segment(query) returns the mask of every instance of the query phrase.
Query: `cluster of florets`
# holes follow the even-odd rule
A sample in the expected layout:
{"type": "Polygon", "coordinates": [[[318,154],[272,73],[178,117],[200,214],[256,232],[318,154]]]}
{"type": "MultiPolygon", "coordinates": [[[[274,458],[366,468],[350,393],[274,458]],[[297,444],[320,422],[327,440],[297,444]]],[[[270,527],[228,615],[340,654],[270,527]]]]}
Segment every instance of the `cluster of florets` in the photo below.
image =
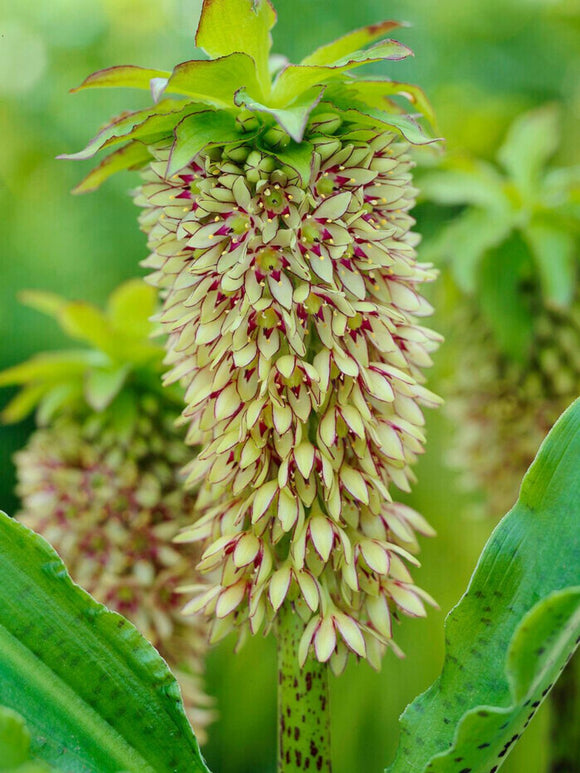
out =
{"type": "Polygon", "coordinates": [[[254,633],[271,624],[285,599],[292,601],[306,623],[300,655],[303,661],[312,645],[317,658],[342,670],[349,650],[378,666],[384,645],[392,645],[392,616],[423,616],[429,595],[414,585],[406,564],[415,563],[416,533],[433,533],[421,515],[392,499],[391,484],[407,492],[414,478],[411,467],[424,446],[422,407],[440,403],[423,385],[423,372],[440,337],[416,322],[432,312],[418,288],[435,277],[431,267],[417,262],[410,210],[414,202],[408,144],[395,134],[350,124],[331,114],[313,118],[305,139],[314,147],[307,175],[251,142],[205,149],[168,180],[169,146],[151,147],[154,157],[135,196],[152,253],[144,265],[153,271],[148,280],[161,289],[164,304],[159,319],[168,335],[166,363],[171,366],[166,382],[182,381],[186,388],[187,441],[202,450],[187,466],[188,485],[200,487],[197,522],[179,536],[182,542],[201,541],[207,546],[199,568],[219,577],[209,590],[200,588],[187,608],[211,616],[213,641],[237,627],[254,633]]]}
{"type": "Polygon", "coordinates": [[[501,352],[480,315],[464,314],[461,320],[460,360],[462,364],[449,388],[448,411],[456,429],[456,442],[449,459],[451,465],[460,471],[462,484],[466,490],[484,492],[484,502],[474,504],[473,513],[499,517],[512,507],[516,500],[521,479],[534,458],[540,444],[559,416],[577,396],[580,389],[580,303],[576,302],[570,310],[544,309],[534,320],[533,340],[529,355],[523,362],[516,361],[501,352]]]}
{"type": "Polygon", "coordinates": [[[193,546],[173,546],[171,541],[180,527],[190,521],[195,499],[184,491],[179,471],[189,452],[174,427],[175,412],[160,409],[158,397],[144,397],[138,408],[140,416],[130,437],[122,439],[113,427],[103,427],[103,418],[96,413],[84,423],[64,414],[50,426],[36,431],[25,449],[16,454],[18,489],[23,509],[20,519],[51,542],[64,559],[73,578],[99,601],[129,618],[171,664],[180,682],[187,711],[197,732],[205,739],[205,728],[212,718],[211,701],[204,693],[202,680],[208,628],[201,619],[183,617],[179,612],[184,600],[175,590],[188,578],[200,555],[193,546]]]}

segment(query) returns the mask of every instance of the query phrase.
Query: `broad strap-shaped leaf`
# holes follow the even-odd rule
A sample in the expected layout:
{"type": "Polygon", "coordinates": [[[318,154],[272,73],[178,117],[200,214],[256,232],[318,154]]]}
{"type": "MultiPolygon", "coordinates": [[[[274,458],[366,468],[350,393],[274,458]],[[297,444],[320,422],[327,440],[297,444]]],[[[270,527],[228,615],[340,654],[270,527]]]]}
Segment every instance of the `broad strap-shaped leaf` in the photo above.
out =
{"type": "Polygon", "coordinates": [[[167,170],[167,176],[170,177],[191,162],[192,158],[205,147],[213,143],[224,143],[233,142],[237,140],[241,142],[243,138],[232,114],[224,111],[205,111],[184,118],[175,128],[175,139],[170,154],[167,170]]]}
{"type": "Polygon", "coordinates": [[[406,26],[402,23],[389,20],[357,29],[331,42],[320,47],[301,61],[300,65],[327,65],[332,64],[345,57],[364,48],[371,43],[383,37],[393,29],[406,26]]]}
{"type": "Polygon", "coordinates": [[[282,70],[277,77],[273,86],[271,104],[280,107],[286,107],[305,91],[315,85],[324,84],[345,72],[365,64],[386,60],[400,60],[412,55],[412,50],[398,41],[387,39],[365,50],[356,51],[328,65],[289,65],[282,70]]]}
{"type": "Polygon", "coordinates": [[[165,92],[184,95],[218,107],[234,107],[234,95],[240,88],[244,88],[257,99],[262,99],[262,88],[258,82],[255,63],[249,55],[245,53],[236,52],[213,60],[191,60],[180,64],[175,67],[165,87],[165,92]]]}
{"type": "Polygon", "coordinates": [[[446,657],[442,673],[435,683],[407,708],[401,719],[402,730],[399,751],[388,773],[461,773],[487,773],[498,769],[578,644],[580,626],[580,399],[562,415],[548,436],[523,481],[518,502],[496,528],[483,551],[467,591],[446,621],[446,657]]]}
{"type": "Polygon", "coordinates": [[[185,716],[177,684],[161,657],[128,621],[97,603],[70,579],[62,562],[50,545],[33,532],[0,513],[0,703],[13,709],[25,718],[31,733],[33,755],[68,773],[109,773],[208,772],[197,743],[185,716]]]}
{"type": "Polygon", "coordinates": [[[11,709],[0,706],[0,770],[13,773],[56,773],[56,769],[50,767],[43,762],[32,760],[30,756],[30,734],[22,717],[11,709]]]}
{"type": "Polygon", "coordinates": [[[91,192],[99,188],[101,184],[111,176],[117,172],[123,170],[140,168],[151,159],[151,154],[145,145],[138,141],[132,141],[118,150],[110,154],[75,187],[72,192],[76,194],[91,192]]]}
{"type": "Polygon", "coordinates": [[[390,130],[400,135],[411,144],[418,145],[426,145],[439,142],[439,138],[428,136],[412,116],[396,114],[373,108],[354,98],[350,99],[345,99],[341,89],[340,95],[335,91],[332,97],[328,99],[330,103],[341,110],[342,117],[355,123],[367,126],[384,131],[390,130]]]}
{"type": "Polygon", "coordinates": [[[72,93],[89,88],[127,87],[150,90],[152,79],[160,78],[165,79],[169,77],[170,73],[166,71],[145,68],[133,65],[121,65],[104,69],[91,74],[77,87],[71,89],[72,93]]]}
{"type": "Polygon", "coordinates": [[[517,119],[511,126],[504,142],[498,153],[498,159],[516,183],[521,190],[531,195],[537,195],[537,187],[542,169],[557,149],[560,137],[559,126],[559,111],[556,105],[550,104],[523,115],[517,119]]]}
{"type": "Polygon", "coordinates": [[[276,121],[289,135],[297,144],[302,141],[306,125],[311,112],[321,100],[324,90],[323,86],[315,86],[302,93],[289,107],[285,108],[270,107],[254,100],[245,90],[240,90],[236,95],[236,104],[245,107],[253,112],[270,114],[276,121]]]}
{"type": "Polygon", "coordinates": [[[574,232],[559,229],[551,223],[536,219],[531,222],[524,231],[524,236],[534,257],[546,303],[562,308],[569,306],[575,296],[576,288],[577,263],[576,254],[576,241],[574,232]]]}
{"type": "Polygon", "coordinates": [[[259,82],[263,91],[267,93],[269,82],[268,58],[271,46],[271,37],[270,32],[276,21],[276,14],[269,0],[204,0],[202,11],[196,37],[196,45],[203,49],[210,57],[215,58],[242,51],[246,53],[254,60],[259,82]]]}

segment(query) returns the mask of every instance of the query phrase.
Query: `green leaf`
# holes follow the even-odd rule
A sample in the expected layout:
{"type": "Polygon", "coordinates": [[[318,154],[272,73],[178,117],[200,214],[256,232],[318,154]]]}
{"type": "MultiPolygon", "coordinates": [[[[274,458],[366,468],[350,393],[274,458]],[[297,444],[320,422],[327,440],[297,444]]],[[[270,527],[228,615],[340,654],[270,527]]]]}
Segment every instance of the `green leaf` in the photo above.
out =
{"type": "Polygon", "coordinates": [[[531,223],[523,232],[524,237],[527,241],[536,263],[545,300],[547,304],[558,307],[565,308],[569,306],[574,298],[576,291],[576,241],[573,234],[555,227],[548,222],[537,220],[531,223]]]}
{"type": "Polygon", "coordinates": [[[19,714],[8,708],[0,706],[0,771],[13,771],[13,773],[50,773],[56,770],[41,762],[30,761],[30,734],[23,719],[19,714]]]}
{"type": "Polygon", "coordinates": [[[384,79],[362,80],[354,79],[345,83],[336,86],[332,85],[331,90],[327,91],[327,95],[331,98],[335,88],[340,92],[342,91],[347,99],[352,98],[369,106],[392,112],[394,110],[398,113],[408,113],[408,110],[404,110],[398,105],[393,102],[392,97],[404,97],[426,120],[435,129],[436,122],[434,110],[422,89],[412,84],[384,79]]]}
{"type": "Polygon", "coordinates": [[[310,143],[305,141],[297,142],[292,141],[286,148],[279,150],[272,151],[268,149],[265,151],[275,156],[280,162],[293,168],[299,175],[303,185],[308,185],[311,176],[313,156],[313,147],[310,143]]]}
{"type": "Polygon", "coordinates": [[[527,113],[516,119],[509,129],[507,136],[498,153],[498,159],[511,176],[521,190],[533,194],[537,193],[537,187],[542,169],[550,158],[555,152],[559,143],[559,111],[557,105],[551,104],[527,113]]]}
{"type": "Polygon", "coordinates": [[[21,385],[37,382],[51,384],[56,382],[73,378],[82,374],[92,365],[98,364],[102,358],[97,357],[94,353],[81,350],[69,350],[60,352],[47,352],[36,355],[24,362],[6,369],[0,373],[0,387],[4,386],[21,385]]]}
{"type": "Polygon", "coordinates": [[[106,773],[207,772],[194,735],[186,719],[177,684],[161,657],[127,620],[103,607],[72,582],[56,552],[40,537],[4,514],[0,514],[0,702],[21,714],[27,721],[32,737],[33,755],[68,773],[106,773]]]}
{"type": "Polygon", "coordinates": [[[242,139],[235,120],[232,114],[222,111],[204,111],[184,118],[175,128],[175,138],[168,161],[167,176],[170,177],[189,164],[194,156],[205,147],[215,143],[220,144],[242,139]]]}
{"type": "Polygon", "coordinates": [[[398,115],[370,107],[360,100],[338,97],[335,90],[328,101],[341,111],[342,117],[355,123],[366,125],[382,131],[390,130],[400,135],[410,143],[416,145],[425,145],[438,142],[439,138],[428,137],[417,122],[410,116],[398,115]]]}
{"type": "Polygon", "coordinates": [[[139,168],[151,159],[151,154],[145,145],[137,141],[132,141],[118,150],[108,156],[95,168],[71,191],[76,194],[91,192],[97,189],[104,181],[117,172],[122,170],[139,168]]]}
{"type": "Polygon", "coordinates": [[[155,289],[140,279],[133,279],[122,283],[111,294],[108,300],[106,315],[114,329],[126,336],[143,341],[147,340],[152,330],[152,324],[150,320],[157,308],[157,293],[155,289]]]}
{"type": "Polygon", "coordinates": [[[276,22],[276,14],[269,0],[205,0],[203,7],[195,41],[210,57],[215,58],[242,51],[248,54],[254,61],[262,91],[267,95],[270,81],[268,63],[271,41],[270,31],[276,22]]]}
{"type": "Polygon", "coordinates": [[[526,296],[522,291],[522,282],[528,279],[531,266],[529,253],[526,246],[517,235],[512,237],[485,255],[479,266],[479,298],[482,312],[493,332],[498,347],[511,359],[517,362],[526,363],[529,354],[533,331],[533,313],[526,296]]]}
{"type": "Polygon", "coordinates": [[[504,191],[504,181],[502,177],[492,165],[486,162],[469,158],[460,158],[443,168],[432,172],[428,172],[421,177],[421,192],[424,198],[442,205],[451,206],[466,204],[485,208],[494,213],[489,219],[495,218],[495,213],[507,212],[512,209],[504,191]]]}
{"type": "Polygon", "coordinates": [[[265,105],[256,101],[243,89],[236,93],[235,101],[238,106],[243,106],[253,112],[270,114],[275,120],[289,135],[295,142],[301,143],[309,115],[321,100],[324,88],[315,86],[306,91],[287,108],[278,108],[265,105]]]}
{"type": "Polygon", "coordinates": [[[155,134],[167,129],[170,134],[176,122],[175,117],[171,114],[181,112],[189,107],[192,111],[196,108],[191,105],[184,106],[183,100],[176,100],[166,99],[154,106],[143,110],[133,112],[128,115],[125,113],[115,118],[100,131],[87,145],[83,150],[73,154],[61,154],[56,158],[66,160],[82,160],[90,158],[103,148],[130,138],[136,138],[149,134],[155,134]]]}
{"type": "Polygon", "coordinates": [[[406,25],[393,21],[384,21],[355,30],[331,42],[320,47],[301,61],[300,65],[329,65],[362,49],[370,43],[381,38],[391,30],[406,25]]]}
{"type": "Polygon", "coordinates": [[[132,65],[122,65],[104,69],[91,74],[77,87],[73,88],[70,92],[74,93],[89,88],[118,87],[129,87],[150,90],[151,86],[151,80],[157,78],[167,78],[171,75],[169,72],[152,69],[144,68],[132,65]]]}
{"type": "Polygon", "coordinates": [[[5,407],[0,415],[1,421],[7,424],[16,423],[27,417],[35,408],[46,393],[49,388],[46,384],[27,386],[19,391],[5,407]]]}
{"type": "Polygon", "coordinates": [[[64,332],[71,337],[83,341],[93,344],[96,348],[103,352],[107,352],[111,350],[114,339],[114,333],[107,318],[103,312],[92,304],[84,301],[71,301],[62,307],[59,317],[59,322],[64,332]]]}
{"type": "Polygon", "coordinates": [[[85,396],[87,402],[93,410],[99,412],[108,407],[123,387],[127,378],[130,369],[129,365],[124,365],[120,367],[95,369],[88,373],[85,385],[85,396]]]}
{"type": "Polygon", "coordinates": [[[508,236],[513,226],[508,218],[492,217],[485,210],[470,208],[454,218],[450,225],[443,229],[437,237],[425,243],[422,255],[425,260],[450,263],[453,276],[459,287],[468,294],[475,293],[480,264],[487,251],[500,245],[508,236]]]}
{"type": "Polygon", "coordinates": [[[289,65],[282,70],[276,78],[272,92],[272,98],[269,103],[277,107],[285,107],[294,102],[295,99],[313,86],[325,84],[345,72],[365,64],[386,60],[400,60],[412,55],[412,50],[397,41],[391,40],[385,40],[366,50],[357,51],[328,65],[289,65]]]}
{"type": "Polygon", "coordinates": [[[19,294],[19,300],[25,305],[31,308],[46,314],[56,319],[62,307],[67,303],[66,299],[54,293],[45,291],[27,290],[19,294]]]}
{"type": "Polygon", "coordinates": [[[560,418],[548,436],[523,481],[518,502],[496,528],[483,551],[467,591],[446,621],[446,657],[442,673],[434,684],[407,708],[401,719],[401,741],[395,761],[388,769],[389,773],[453,773],[468,769],[473,773],[488,773],[497,770],[547,694],[576,646],[580,632],[580,466],[580,400],[576,401],[560,418]]]}
{"type": "Polygon", "coordinates": [[[258,99],[262,98],[262,89],[257,80],[256,66],[249,54],[238,52],[216,59],[210,60],[193,60],[182,63],[176,66],[164,90],[169,93],[176,93],[188,96],[219,107],[234,107],[234,95],[240,88],[244,88],[258,99]]]}

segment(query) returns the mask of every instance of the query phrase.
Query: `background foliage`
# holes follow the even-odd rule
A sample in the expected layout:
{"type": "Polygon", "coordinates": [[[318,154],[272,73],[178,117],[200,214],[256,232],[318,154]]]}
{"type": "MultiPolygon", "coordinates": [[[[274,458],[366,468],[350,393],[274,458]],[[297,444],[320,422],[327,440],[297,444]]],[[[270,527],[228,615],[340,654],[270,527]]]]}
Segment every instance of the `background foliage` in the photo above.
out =
{"type": "MultiPolygon", "coordinates": [[[[97,124],[129,105],[126,94],[103,90],[69,96],[67,91],[95,69],[128,62],[168,69],[194,55],[192,39],[200,4],[199,0],[53,0],[49,3],[22,0],[0,8],[0,209],[2,216],[0,307],[0,368],[16,363],[40,349],[63,347],[61,336],[40,315],[19,305],[16,296],[21,289],[40,288],[101,303],[119,280],[141,273],[137,263],[145,256],[145,240],[136,227],[136,212],[126,192],[133,183],[128,175],[109,182],[99,193],[73,199],[68,192],[82,176],[81,166],[54,160],[57,154],[81,149],[97,124]]],[[[380,72],[421,84],[432,99],[450,152],[466,150],[492,160],[512,120],[522,112],[555,100],[562,105],[562,139],[556,160],[562,166],[580,162],[580,148],[574,140],[580,127],[580,0],[440,0],[436,3],[417,0],[358,0],[275,0],[280,19],[274,31],[274,48],[296,60],[317,45],[356,27],[389,17],[408,20],[413,25],[398,36],[416,51],[415,59],[381,68],[380,72]]],[[[443,652],[443,617],[462,591],[493,523],[468,518],[469,502],[442,461],[450,429],[441,415],[430,420],[428,453],[418,469],[419,483],[411,502],[432,521],[440,536],[423,543],[423,568],[416,577],[438,600],[442,610],[403,627],[399,640],[408,655],[401,663],[388,655],[378,676],[365,664],[352,666],[332,686],[336,773],[382,770],[395,751],[398,715],[411,698],[428,685],[440,670],[443,652]]],[[[273,641],[254,639],[235,658],[228,640],[210,656],[209,688],[218,696],[222,719],[211,731],[206,753],[211,768],[226,773],[270,773],[274,768],[275,700],[273,641]]],[[[549,711],[542,710],[502,770],[544,772],[549,711]]],[[[10,455],[23,444],[32,424],[0,429],[0,464],[10,470],[10,455]]],[[[429,236],[445,225],[452,213],[424,203],[417,208],[419,229],[429,236]]],[[[430,387],[445,392],[444,378],[459,367],[449,346],[439,357],[430,387]]],[[[16,511],[10,476],[3,477],[0,505],[7,511],[16,511]]],[[[438,328],[444,330],[450,301],[439,313],[438,328]]],[[[137,94],[129,100],[136,108],[148,97],[137,94]]]]}

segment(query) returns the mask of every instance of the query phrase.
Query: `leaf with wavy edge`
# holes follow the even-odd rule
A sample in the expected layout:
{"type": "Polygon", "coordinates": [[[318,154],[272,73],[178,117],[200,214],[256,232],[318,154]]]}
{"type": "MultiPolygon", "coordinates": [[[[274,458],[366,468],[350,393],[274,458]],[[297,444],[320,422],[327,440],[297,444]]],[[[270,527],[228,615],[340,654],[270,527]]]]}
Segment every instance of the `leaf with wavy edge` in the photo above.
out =
{"type": "Polygon", "coordinates": [[[433,685],[407,708],[401,719],[401,743],[394,763],[388,768],[388,773],[461,773],[486,773],[497,770],[551,687],[578,642],[580,630],[580,400],[576,401],[560,418],[544,442],[523,481],[518,502],[496,528],[483,551],[467,591],[446,620],[446,657],[442,673],[433,685]]]}
{"type": "Polygon", "coordinates": [[[236,52],[219,58],[210,60],[191,60],[178,64],[174,69],[165,87],[165,92],[181,94],[209,104],[221,107],[234,107],[234,95],[240,88],[244,88],[257,99],[263,99],[263,92],[257,78],[255,61],[246,53],[236,52]]]}
{"type": "Polygon", "coordinates": [[[105,126],[81,151],[71,154],[62,154],[56,157],[63,160],[84,160],[92,157],[102,148],[145,134],[153,135],[166,127],[170,135],[177,119],[170,114],[182,112],[188,109],[192,111],[196,109],[194,105],[187,104],[182,100],[176,100],[166,99],[152,107],[118,116],[105,126]]]}
{"type": "Polygon", "coordinates": [[[118,65],[95,72],[90,75],[78,86],[70,90],[72,94],[88,88],[113,88],[120,87],[135,88],[151,90],[151,80],[159,78],[165,79],[169,77],[170,73],[166,71],[140,67],[135,65],[118,65]]]}
{"type": "Polygon", "coordinates": [[[242,51],[248,54],[255,63],[258,79],[263,92],[267,94],[270,82],[268,64],[271,41],[270,31],[276,22],[276,13],[269,0],[204,0],[200,20],[195,39],[196,45],[203,49],[210,57],[215,58],[242,51]]]}
{"type": "Polygon", "coordinates": [[[205,111],[184,118],[175,128],[175,140],[171,149],[166,173],[169,178],[190,163],[194,156],[207,146],[213,144],[221,144],[237,141],[241,142],[244,138],[237,126],[235,118],[228,112],[205,111]]]}
{"type": "Polygon", "coordinates": [[[141,167],[152,158],[147,146],[136,140],[131,142],[104,158],[102,162],[96,167],[71,191],[75,194],[91,192],[99,188],[103,182],[118,171],[129,169],[136,169],[141,167]]]}
{"type": "Polygon", "coordinates": [[[388,20],[357,29],[331,42],[320,47],[301,61],[300,65],[330,65],[354,52],[358,51],[373,42],[383,37],[393,29],[408,26],[404,23],[388,20]]]}
{"type": "Polygon", "coordinates": [[[208,773],[193,732],[185,716],[177,683],[158,653],[127,620],[94,601],[87,593],[73,583],[58,555],[44,539],[4,514],[0,514],[0,703],[20,713],[28,723],[32,736],[32,753],[37,757],[70,773],[119,773],[154,773],[161,770],[176,773],[208,773]]]}
{"type": "Polygon", "coordinates": [[[356,51],[328,65],[288,65],[279,74],[274,82],[270,104],[279,107],[286,107],[305,91],[313,86],[325,84],[345,72],[362,65],[385,60],[401,60],[414,54],[409,48],[398,41],[387,39],[365,50],[356,51]]]}

